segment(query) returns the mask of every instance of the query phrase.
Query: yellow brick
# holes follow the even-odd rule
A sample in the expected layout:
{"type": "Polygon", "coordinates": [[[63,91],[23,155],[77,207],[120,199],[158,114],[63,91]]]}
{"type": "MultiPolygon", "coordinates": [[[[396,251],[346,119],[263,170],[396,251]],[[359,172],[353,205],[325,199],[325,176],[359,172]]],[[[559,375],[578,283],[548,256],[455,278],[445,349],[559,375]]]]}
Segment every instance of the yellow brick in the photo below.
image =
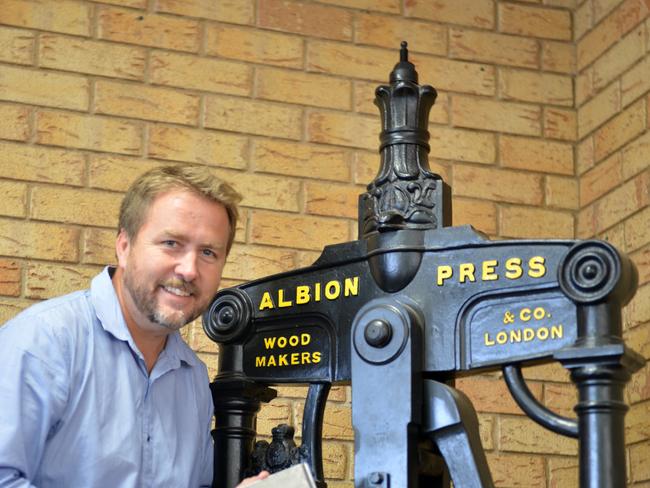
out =
{"type": "Polygon", "coordinates": [[[650,456],[650,444],[646,442],[629,447],[630,454],[631,476],[634,481],[639,481],[650,480],[650,465],[647,461],[650,456]]]}
{"type": "Polygon", "coordinates": [[[608,122],[597,131],[594,136],[594,156],[596,161],[598,161],[645,131],[646,127],[646,104],[644,100],[640,100],[619,114],[608,122]]]}
{"type": "Polygon", "coordinates": [[[242,169],[246,167],[247,138],[236,135],[218,133],[213,131],[183,128],[172,126],[154,125],[149,128],[149,156],[155,158],[190,162],[208,165],[242,169]]]}
{"type": "Polygon", "coordinates": [[[643,57],[645,52],[644,41],[644,26],[640,25],[617,43],[609,50],[596,60],[593,66],[594,76],[593,81],[595,89],[599,90],[619,76],[643,57]]]}
{"type": "Polygon", "coordinates": [[[299,34],[338,40],[352,40],[352,13],[345,9],[297,1],[277,0],[261,0],[258,5],[258,25],[267,28],[299,34]]]}
{"type": "Polygon", "coordinates": [[[141,11],[104,7],[99,11],[98,26],[98,34],[100,39],[136,44],[152,47],[194,52],[198,51],[200,39],[200,26],[197,21],[171,16],[145,13],[141,11]]]}
{"type": "Polygon", "coordinates": [[[576,219],[576,237],[580,239],[586,239],[595,237],[596,233],[596,225],[597,225],[594,206],[593,205],[588,207],[580,209],[576,219]]]}
{"type": "Polygon", "coordinates": [[[200,318],[199,318],[189,324],[180,331],[186,331],[187,336],[184,338],[188,344],[195,352],[200,353],[218,354],[219,350],[219,346],[214,342],[208,338],[203,329],[200,318]]]}
{"type": "MultiPolygon", "coordinates": [[[[35,42],[35,36],[33,32],[14,28],[0,27],[0,61],[18,64],[32,64],[35,42]]],[[[1,19],[2,13],[0,14],[1,19]]]]}
{"type": "Polygon", "coordinates": [[[544,108],[544,135],[546,138],[567,140],[568,141],[575,141],[577,136],[577,114],[575,110],[571,109],[562,109],[551,107],[544,108]]]}
{"type": "Polygon", "coordinates": [[[8,256],[61,261],[76,261],[78,257],[79,230],[73,227],[34,222],[0,218],[0,255],[8,256]]]}
{"type": "Polygon", "coordinates": [[[387,81],[388,74],[398,60],[397,52],[393,50],[356,46],[346,44],[324,41],[308,41],[307,54],[307,66],[310,71],[342,75],[348,77],[382,81],[387,81]]]}
{"type": "Polygon", "coordinates": [[[546,176],[545,195],[545,202],[548,207],[552,207],[565,209],[576,210],[579,208],[579,191],[578,182],[575,178],[552,176],[546,176]]]}
{"type": "Polygon", "coordinates": [[[504,102],[459,96],[454,96],[452,100],[452,123],[457,126],[527,135],[541,135],[541,109],[537,106],[511,102],[504,102]]]}
{"type": "Polygon", "coordinates": [[[141,48],[126,46],[110,43],[63,36],[52,34],[45,34],[40,37],[39,48],[39,65],[44,67],[103,76],[140,80],[144,78],[145,60],[145,50],[141,48]]]}
{"type": "MultiPolygon", "coordinates": [[[[507,386],[504,381],[484,376],[473,376],[456,380],[455,387],[464,392],[470,399],[475,409],[483,413],[493,413],[514,414],[521,415],[522,411],[517,405],[510,394],[507,386]]],[[[542,393],[542,385],[539,383],[527,383],[536,398],[541,399],[542,393]]]]}
{"type": "Polygon", "coordinates": [[[20,295],[21,285],[21,265],[19,261],[11,259],[0,258],[0,295],[7,296],[13,296],[15,297],[20,295]]]}
{"type": "Polygon", "coordinates": [[[254,210],[251,219],[251,242],[258,244],[265,244],[311,250],[320,250],[326,245],[344,242],[348,241],[348,225],[346,220],[339,219],[286,214],[254,210]]]}
{"type": "Polygon", "coordinates": [[[497,231],[497,227],[496,218],[497,212],[495,204],[490,202],[460,198],[455,198],[452,205],[453,217],[453,225],[458,226],[467,224],[471,225],[476,229],[489,235],[496,235],[497,231]]]}
{"type": "Polygon", "coordinates": [[[207,44],[207,53],[216,56],[253,62],[295,68],[302,68],[304,51],[303,46],[303,40],[295,36],[252,29],[246,29],[214,24],[206,27],[207,44]]]}
{"type": "MultiPolygon", "coordinates": [[[[327,439],[348,440],[352,440],[354,435],[351,423],[352,416],[350,406],[334,403],[329,403],[326,405],[323,422],[323,438],[327,439]]],[[[304,407],[304,402],[295,402],[296,415],[296,424],[299,425],[302,423],[302,418],[304,407]]]]}
{"type": "Polygon", "coordinates": [[[157,10],[162,12],[178,14],[184,16],[197,17],[226,22],[240,24],[254,24],[254,0],[157,0],[157,10]]]}
{"type": "Polygon", "coordinates": [[[260,68],[256,69],[256,94],[258,98],[320,107],[340,109],[351,109],[351,86],[350,81],[323,75],[298,72],[294,70],[287,70],[272,68],[260,68]]]}
{"type": "Polygon", "coordinates": [[[116,227],[119,209],[122,198],[121,194],[105,192],[94,190],[76,189],[48,186],[37,186],[32,189],[32,196],[31,217],[40,220],[48,220],[57,222],[72,223],[110,227],[116,227]]]}
{"type": "Polygon", "coordinates": [[[648,14],[648,7],[643,0],[625,0],[616,10],[605,19],[579,41],[577,47],[577,67],[580,70],[596,59],[613,44],[624,35],[636,26],[648,14]]]}
{"type": "Polygon", "coordinates": [[[162,166],[163,163],[144,160],[105,155],[90,155],[89,178],[89,186],[96,188],[119,191],[125,191],[136,178],[139,175],[152,168],[162,166]]]}
{"type": "Polygon", "coordinates": [[[36,302],[27,300],[9,299],[4,298],[0,296],[0,328],[6,322],[31,305],[36,302]]]}
{"type": "Polygon", "coordinates": [[[294,259],[295,251],[267,247],[263,246],[245,245],[238,245],[233,247],[222,276],[232,279],[244,280],[248,281],[265,277],[294,269],[294,259]]]}
{"type": "Polygon", "coordinates": [[[310,142],[317,142],[368,149],[379,148],[378,135],[381,129],[379,118],[352,115],[334,112],[327,112],[313,111],[308,114],[307,127],[307,137],[310,142]]]}
{"type": "Polygon", "coordinates": [[[626,106],[631,102],[640,96],[650,91],[650,77],[646,75],[650,70],[650,56],[646,56],[639,63],[633,66],[630,70],[623,74],[621,81],[622,106],[626,106]]]}
{"type": "Polygon", "coordinates": [[[169,89],[99,80],[96,84],[96,96],[95,100],[96,112],[101,113],[131,117],[140,119],[170,122],[192,125],[197,124],[199,109],[199,96],[185,94],[175,90],[169,89]]]}
{"type": "Polygon", "coordinates": [[[527,381],[534,380],[558,382],[571,383],[568,370],[564,368],[558,363],[554,363],[542,364],[544,365],[527,366],[523,368],[524,377],[527,381]]]}
{"type": "Polygon", "coordinates": [[[504,237],[521,238],[574,238],[574,218],[572,214],[565,212],[559,211],[525,207],[501,207],[499,235],[504,237]]]}
{"type": "Polygon", "coordinates": [[[619,223],[596,236],[598,239],[605,240],[611,244],[618,249],[624,250],[625,248],[624,227],[623,223],[619,223]]]}
{"type": "Polygon", "coordinates": [[[0,14],[0,23],[42,30],[60,32],[83,36],[90,36],[91,14],[92,5],[72,0],[4,0],[0,14]]]}
{"type": "Polygon", "coordinates": [[[429,128],[431,133],[431,138],[429,142],[431,149],[430,153],[432,157],[462,161],[470,161],[484,163],[491,163],[495,162],[496,146],[494,134],[459,129],[433,126],[429,128]]]}
{"type": "Polygon", "coordinates": [[[27,191],[27,185],[23,183],[0,180],[0,194],[3,198],[0,198],[0,215],[3,215],[15,217],[26,217],[27,191]]]}
{"type": "Polygon", "coordinates": [[[617,84],[612,84],[588,102],[578,109],[578,136],[581,138],[590,133],[618,111],[620,101],[620,94],[617,84]]]}
{"type": "Polygon", "coordinates": [[[586,32],[590,30],[593,24],[593,5],[591,1],[587,1],[582,3],[575,11],[574,16],[574,39],[579,40],[586,32]]]}
{"type": "Polygon", "coordinates": [[[618,186],[623,182],[622,173],[622,160],[620,152],[615,154],[601,162],[581,176],[580,181],[580,205],[584,207],[595,200],[618,186]]]}
{"type": "Polygon", "coordinates": [[[578,394],[575,385],[572,384],[548,383],[544,385],[544,400],[543,402],[546,407],[557,413],[566,417],[575,417],[574,408],[578,401],[578,394]]]}
{"type": "Polygon", "coordinates": [[[646,401],[638,404],[632,405],[626,417],[625,434],[626,443],[631,444],[641,442],[647,443],[648,439],[650,439],[650,423],[648,419],[650,419],[650,401],[646,401]]]}
{"type": "Polygon", "coordinates": [[[617,6],[623,1],[621,0],[592,0],[593,6],[593,14],[594,24],[598,23],[605,17],[617,6]]]}
{"type": "Polygon", "coordinates": [[[150,62],[152,83],[213,92],[240,95],[250,95],[252,87],[252,68],[241,63],[199,57],[191,55],[168,52],[156,51],[151,54],[150,62]]]}
{"type": "Polygon", "coordinates": [[[0,104],[0,138],[5,139],[9,139],[23,141],[29,137],[29,124],[28,120],[31,111],[28,107],[16,105],[10,105],[0,104]]]}
{"type": "Polygon", "coordinates": [[[323,445],[323,451],[322,455],[323,459],[323,466],[325,477],[328,478],[342,479],[346,477],[348,450],[343,444],[329,442],[325,442],[323,445]]]}
{"type": "Polygon", "coordinates": [[[93,267],[85,266],[35,263],[29,265],[26,272],[25,297],[35,299],[45,299],[70,293],[75,291],[89,288],[91,279],[102,269],[99,267],[93,267]]]}
{"type": "MultiPolygon", "coordinates": [[[[637,327],[650,321],[650,285],[644,285],[639,288],[635,296],[624,310],[624,323],[629,327],[637,327]]],[[[643,355],[647,358],[650,354],[647,350],[648,342],[642,342],[640,346],[635,349],[643,355]]]]}
{"type": "Polygon", "coordinates": [[[413,17],[418,17],[443,23],[448,23],[464,25],[483,28],[492,28],[495,24],[493,3],[487,0],[438,0],[432,5],[432,1],[422,0],[411,0],[405,4],[405,15],[413,17]]]}
{"type": "Polygon", "coordinates": [[[464,165],[455,165],[453,173],[453,195],[484,199],[501,202],[519,203],[533,205],[539,205],[543,202],[542,180],[541,176],[529,173],[464,165]]]}
{"type": "Polygon", "coordinates": [[[105,265],[112,264],[116,262],[115,252],[116,230],[110,230],[94,228],[85,228],[83,232],[82,240],[83,244],[83,249],[81,253],[81,262],[85,264],[90,264],[105,265]]]}
{"type": "Polygon", "coordinates": [[[492,95],[496,93],[496,71],[494,67],[482,64],[426,56],[415,54],[409,57],[415,65],[419,75],[420,83],[433,85],[437,89],[481,95],[492,95]]]}
{"type": "Polygon", "coordinates": [[[83,110],[88,109],[89,97],[89,81],[79,76],[49,72],[44,72],[10,66],[3,66],[0,81],[0,99],[37,105],[83,110]]]}
{"type": "Polygon", "coordinates": [[[575,47],[573,44],[560,42],[548,41],[544,41],[542,45],[542,68],[546,71],[551,71],[569,74],[573,74],[575,69],[575,47]]]}
{"type": "Polygon", "coordinates": [[[589,137],[577,145],[576,165],[576,171],[578,175],[582,175],[585,171],[594,166],[594,158],[593,137],[589,137]]]}
{"type": "Polygon", "coordinates": [[[141,153],[143,127],[138,123],[128,122],[110,118],[76,114],[72,113],[48,111],[40,111],[36,117],[37,143],[44,144],[126,154],[137,154],[141,153]]]}
{"type": "Polygon", "coordinates": [[[499,3],[498,7],[499,11],[499,30],[506,33],[528,36],[562,40],[571,40],[572,36],[571,23],[571,16],[570,11],[519,5],[510,3],[499,3]]]}
{"type": "Polygon", "coordinates": [[[650,366],[647,362],[644,367],[633,375],[631,380],[627,387],[626,391],[628,395],[627,400],[628,403],[637,403],[643,400],[646,400],[650,398],[650,366]]]}
{"type": "Polygon", "coordinates": [[[478,413],[479,427],[479,435],[483,449],[490,450],[495,449],[495,443],[494,436],[496,420],[495,416],[486,414],[478,413]]]}
{"type": "Polygon", "coordinates": [[[623,165],[622,163],[623,177],[626,179],[637,174],[647,168],[650,163],[648,160],[647,155],[650,150],[650,131],[646,131],[643,135],[635,139],[625,147],[622,151],[623,165]]]}
{"type": "Polygon", "coordinates": [[[577,455],[577,440],[561,436],[545,429],[526,417],[509,417],[501,417],[500,428],[499,449],[507,451],[549,454],[577,455]]]}
{"type": "Polygon", "coordinates": [[[476,61],[491,62],[505,65],[538,68],[539,48],[537,41],[521,37],[482,31],[474,31],[452,27],[450,31],[450,41],[449,52],[452,57],[476,61]]]}
{"type": "Polygon", "coordinates": [[[85,163],[82,155],[71,151],[33,146],[26,146],[22,144],[4,142],[0,142],[0,176],[15,179],[68,184],[73,185],[81,185],[83,177],[85,163]]]}
{"type": "MultiPolygon", "coordinates": [[[[629,255],[636,266],[638,272],[639,280],[639,284],[642,285],[650,282],[650,244],[644,248],[629,255]]],[[[650,383],[648,386],[650,387],[650,383]]]]}
{"type": "Polygon", "coordinates": [[[252,157],[253,167],[258,171],[304,177],[342,181],[348,181],[350,177],[351,156],[348,151],[328,146],[302,144],[266,139],[254,140],[252,157]]]}
{"type": "Polygon", "coordinates": [[[546,488],[546,479],[544,465],[544,459],[539,456],[488,453],[487,456],[489,466],[495,486],[514,488],[546,488]]]}
{"type": "Polygon", "coordinates": [[[556,488],[575,487],[579,486],[579,479],[578,458],[568,458],[548,457],[549,488],[556,488]]]}
{"type": "Polygon", "coordinates": [[[400,0],[322,0],[322,3],[330,4],[348,7],[364,10],[385,12],[392,13],[400,13],[400,0]]]}
{"type": "Polygon", "coordinates": [[[616,188],[593,204],[593,219],[592,223],[594,232],[600,232],[623,220],[639,210],[650,204],[650,193],[647,191],[650,184],[650,170],[647,170],[633,179],[616,188]]]}
{"type": "Polygon", "coordinates": [[[570,144],[549,141],[541,139],[508,136],[502,135],[500,139],[499,148],[501,163],[505,167],[565,175],[572,175],[574,171],[573,148],[570,144]]]}
{"type": "Polygon", "coordinates": [[[576,106],[580,106],[594,96],[595,92],[593,85],[593,69],[590,67],[580,73],[575,79],[575,98],[576,106]]]}
{"type": "Polygon", "coordinates": [[[398,49],[402,40],[408,40],[409,51],[415,51],[430,54],[446,56],[447,52],[447,27],[420,21],[397,18],[368,13],[359,13],[355,20],[355,42],[362,44],[369,44],[396,50],[398,49]]]}
{"type": "Polygon", "coordinates": [[[206,127],[225,130],[293,139],[300,139],[302,130],[302,112],[300,108],[254,100],[216,96],[208,96],[206,100],[206,108],[205,123],[206,127]]]}
{"type": "Polygon", "coordinates": [[[636,213],[624,222],[626,250],[635,250],[650,242],[650,226],[646,224],[650,221],[650,208],[644,208],[638,213],[636,213]]]}
{"type": "Polygon", "coordinates": [[[560,75],[517,70],[503,69],[500,72],[500,93],[502,98],[546,104],[554,105],[573,106],[573,89],[571,77],[560,75]]]}
{"type": "Polygon", "coordinates": [[[102,0],[102,4],[103,3],[122,6],[142,9],[146,8],[147,0],[102,0]]]}
{"type": "MultiPolygon", "coordinates": [[[[282,423],[289,424],[291,423],[291,405],[287,402],[281,400],[275,399],[271,403],[263,405],[257,418],[257,430],[258,434],[270,436],[273,428],[282,423]]],[[[300,425],[297,421],[296,425],[300,425]]]]}
{"type": "Polygon", "coordinates": [[[299,211],[300,184],[297,179],[250,173],[243,174],[237,171],[225,170],[213,170],[216,175],[233,185],[243,196],[242,205],[254,208],[262,208],[295,212],[299,211]]]}
{"type": "Polygon", "coordinates": [[[304,185],[305,191],[305,209],[308,214],[347,217],[355,220],[358,216],[358,200],[359,194],[363,193],[363,189],[353,186],[336,185],[329,183],[320,183],[307,181],[304,185]]]}

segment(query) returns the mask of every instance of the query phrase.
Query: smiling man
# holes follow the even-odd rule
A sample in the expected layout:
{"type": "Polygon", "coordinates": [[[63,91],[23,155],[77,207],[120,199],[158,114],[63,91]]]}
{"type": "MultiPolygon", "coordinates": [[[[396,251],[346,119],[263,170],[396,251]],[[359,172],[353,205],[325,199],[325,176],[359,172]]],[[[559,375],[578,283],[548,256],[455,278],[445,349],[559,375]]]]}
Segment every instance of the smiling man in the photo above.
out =
{"type": "MultiPolygon", "coordinates": [[[[210,429],[213,408],[206,367],[180,337],[178,330],[204,312],[217,291],[228,252],[234,239],[240,196],[229,186],[201,167],[164,167],[147,172],[133,183],[122,202],[116,246],[117,267],[108,267],[92,280],[90,289],[43,302],[24,311],[0,329],[0,487],[195,487],[212,485],[213,448],[210,429]]],[[[245,481],[242,486],[269,475],[265,474],[245,481]]]]}

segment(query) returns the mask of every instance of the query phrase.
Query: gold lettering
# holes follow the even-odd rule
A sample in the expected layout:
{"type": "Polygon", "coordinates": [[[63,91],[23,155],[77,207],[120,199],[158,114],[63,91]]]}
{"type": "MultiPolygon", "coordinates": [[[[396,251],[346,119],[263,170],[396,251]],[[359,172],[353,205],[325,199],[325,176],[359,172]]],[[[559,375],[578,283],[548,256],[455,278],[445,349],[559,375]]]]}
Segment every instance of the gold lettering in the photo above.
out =
{"type": "Polygon", "coordinates": [[[285,301],[284,296],[284,290],[279,288],[278,293],[278,307],[281,308],[286,308],[292,306],[292,301],[288,300],[285,301]]]}
{"type": "Polygon", "coordinates": [[[315,364],[320,363],[321,359],[321,352],[317,351],[312,353],[312,362],[315,364]]]}
{"type": "Polygon", "coordinates": [[[299,353],[292,353],[291,356],[291,365],[298,365],[300,364],[299,357],[299,353]]]}
{"type": "Polygon", "coordinates": [[[289,345],[293,347],[297,346],[299,342],[299,338],[298,335],[291,335],[289,339],[289,345]]]}
{"type": "Polygon", "coordinates": [[[283,348],[286,347],[287,343],[287,338],[282,336],[277,339],[277,344],[279,348],[283,348]]]}
{"type": "Polygon", "coordinates": [[[528,275],[533,278],[538,278],[543,277],[546,273],[545,258],[541,256],[535,256],[530,259],[528,264],[529,266],[528,275]]]}
{"type": "Polygon", "coordinates": [[[486,332],[484,336],[484,341],[485,345],[490,346],[494,346],[495,344],[494,340],[491,339],[489,335],[490,334],[486,332]]]}
{"type": "Polygon", "coordinates": [[[527,342],[528,342],[534,339],[535,335],[535,331],[533,329],[529,328],[525,328],[523,332],[524,336],[524,341],[527,342]]]}
{"type": "Polygon", "coordinates": [[[311,360],[311,354],[308,352],[302,352],[301,355],[301,363],[304,364],[310,364],[311,360]]]}
{"type": "Polygon", "coordinates": [[[301,285],[296,287],[296,304],[304,304],[309,302],[311,297],[310,296],[310,290],[309,286],[301,285]]]}
{"type": "Polygon", "coordinates": [[[309,344],[311,340],[311,335],[307,333],[302,333],[301,336],[301,345],[303,345],[304,346],[309,344]]]}
{"type": "Polygon", "coordinates": [[[276,366],[276,360],[274,356],[272,355],[268,357],[267,366],[269,367],[276,366]]]}
{"type": "Polygon", "coordinates": [[[544,308],[542,307],[536,307],[533,311],[533,315],[536,320],[540,320],[544,318],[546,314],[546,312],[544,308]]]}
{"type": "Polygon", "coordinates": [[[512,329],[514,330],[510,330],[510,342],[521,342],[522,338],[522,336],[521,329],[512,329]]]}
{"type": "Polygon", "coordinates": [[[278,357],[278,365],[281,366],[287,366],[288,364],[287,358],[287,354],[280,354],[278,357]]]}
{"type": "Polygon", "coordinates": [[[359,281],[359,277],[355,277],[351,278],[346,278],[344,282],[344,296],[348,297],[349,296],[357,296],[358,294],[359,281]]]}
{"type": "Polygon", "coordinates": [[[437,271],[437,285],[440,286],[444,285],[444,281],[453,276],[453,270],[451,266],[447,265],[439,265],[437,271]]]}
{"type": "Polygon", "coordinates": [[[459,267],[459,282],[464,283],[468,278],[470,282],[475,282],[475,278],[474,274],[475,272],[475,268],[474,264],[470,263],[461,263],[459,267]]]}
{"type": "Polygon", "coordinates": [[[266,363],[266,357],[264,356],[257,356],[255,359],[255,367],[265,367],[266,363]]]}
{"type": "Polygon", "coordinates": [[[337,281],[333,280],[328,282],[325,286],[325,297],[330,300],[333,300],[339,297],[341,289],[341,284],[337,281]]]}
{"type": "Polygon", "coordinates": [[[520,312],[519,316],[521,321],[526,322],[530,320],[531,318],[531,310],[528,308],[523,308],[520,312]]]}
{"type": "Polygon", "coordinates": [[[276,339],[276,337],[265,337],[264,340],[264,344],[266,349],[271,349],[274,347],[276,339]]]}
{"type": "Polygon", "coordinates": [[[314,288],[314,298],[316,302],[320,302],[321,300],[321,284],[319,283],[315,283],[314,288]]]}
{"type": "Polygon", "coordinates": [[[537,338],[542,341],[544,341],[548,338],[549,334],[549,331],[547,327],[542,327],[538,329],[537,330],[537,338]]]}
{"type": "Polygon", "coordinates": [[[506,271],[505,276],[509,279],[517,279],[521,277],[523,273],[522,264],[522,259],[514,257],[516,258],[511,258],[506,261],[505,265],[506,271]]]}
{"type": "Polygon", "coordinates": [[[560,323],[560,325],[555,325],[551,327],[551,338],[554,339],[559,339],[563,337],[563,327],[560,323]]]}
{"type": "Polygon", "coordinates": [[[259,309],[261,311],[267,309],[272,309],[274,308],[274,304],[271,296],[269,292],[268,291],[263,294],[260,304],[259,309]]]}
{"type": "Polygon", "coordinates": [[[496,338],[496,342],[501,345],[506,343],[508,338],[508,336],[506,332],[505,331],[501,331],[497,333],[496,338]]]}
{"type": "Polygon", "coordinates": [[[490,281],[497,280],[498,276],[495,272],[495,268],[498,264],[498,260],[487,260],[482,263],[482,281],[490,281]]]}

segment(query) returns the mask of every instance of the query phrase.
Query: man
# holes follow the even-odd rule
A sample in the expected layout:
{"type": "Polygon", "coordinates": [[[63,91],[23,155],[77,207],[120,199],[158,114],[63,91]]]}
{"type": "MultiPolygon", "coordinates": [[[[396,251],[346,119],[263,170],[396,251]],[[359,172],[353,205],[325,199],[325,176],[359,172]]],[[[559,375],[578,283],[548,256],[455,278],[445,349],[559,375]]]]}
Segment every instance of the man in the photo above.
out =
{"type": "MultiPolygon", "coordinates": [[[[147,172],[133,183],[122,202],[116,246],[117,267],[108,267],[92,280],[91,288],[31,306],[0,329],[0,487],[186,487],[209,486],[212,481],[213,446],[209,431],[213,409],[206,367],[182,340],[177,330],[201,315],[217,292],[226,258],[234,239],[240,197],[233,188],[199,167],[165,167],[147,172]]],[[[241,487],[269,475],[265,473],[242,483],[241,487]]]]}

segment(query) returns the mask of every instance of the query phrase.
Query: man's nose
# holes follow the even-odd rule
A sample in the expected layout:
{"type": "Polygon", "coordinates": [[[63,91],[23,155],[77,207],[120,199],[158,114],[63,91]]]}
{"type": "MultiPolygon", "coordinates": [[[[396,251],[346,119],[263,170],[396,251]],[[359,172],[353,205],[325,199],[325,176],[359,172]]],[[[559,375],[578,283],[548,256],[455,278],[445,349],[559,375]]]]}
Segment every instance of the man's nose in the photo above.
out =
{"type": "Polygon", "coordinates": [[[183,278],[184,281],[189,282],[193,281],[197,275],[197,252],[189,251],[182,254],[179,258],[175,270],[176,274],[183,278]]]}

